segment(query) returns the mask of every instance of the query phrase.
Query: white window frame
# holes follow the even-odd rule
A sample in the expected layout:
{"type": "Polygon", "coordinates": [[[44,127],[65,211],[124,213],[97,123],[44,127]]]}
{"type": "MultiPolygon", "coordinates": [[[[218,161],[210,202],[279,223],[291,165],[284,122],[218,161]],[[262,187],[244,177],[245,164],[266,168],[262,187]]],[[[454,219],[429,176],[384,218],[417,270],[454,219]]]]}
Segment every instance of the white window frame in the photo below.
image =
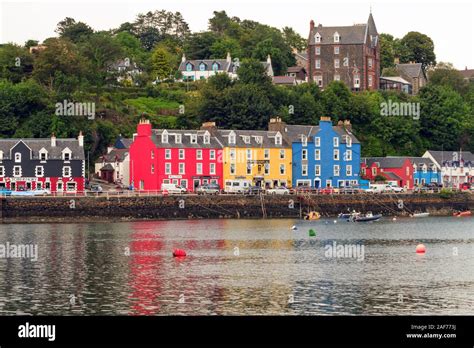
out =
{"type": "Polygon", "coordinates": [[[178,159],[183,160],[181,159],[185,159],[185,150],[183,149],[179,149],[179,155],[178,159]]]}
{"type": "Polygon", "coordinates": [[[282,145],[282,136],[279,134],[278,133],[275,137],[275,145],[282,145]]]}
{"type": "Polygon", "coordinates": [[[229,144],[235,145],[236,141],[236,137],[235,133],[230,133],[229,136],[229,144]]]}
{"type": "Polygon", "coordinates": [[[210,150],[209,153],[209,159],[211,160],[215,160],[215,150],[210,150]]]}
{"type": "Polygon", "coordinates": [[[5,175],[5,168],[4,166],[0,166],[0,177],[4,177],[5,175]]]}
{"type": "Polygon", "coordinates": [[[340,68],[340,60],[338,59],[334,59],[334,68],[340,68]]]}
{"type": "Polygon", "coordinates": [[[339,46],[335,46],[334,49],[334,54],[337,55],[338,55],[340,51],[340,47],[339,46]]]}
{"type": "Polygon", "coordinates": [[[231,175],[235,175],[236,169],[236,167],[235,163],[231,163],[229,167],[230,176],[231,175]]]}
{"type": "Polygon", "coordinates": [[[270,153],[269,149],[264,149],[264,159],[269,159],[270,157],[270,153]]]}
{"type": "Polygon", "coordinates": [[[304,164],[300,167],[302,167],[301,170],[302,176],[308,176],[308,165],[306,164],[304,164]]]}
{"type": "Polygon", "coordinates": [[[308,150],[306,149],[302,149],[301,158],[303,160],[307,160],[308,158],[308,150]]]}
{"type": "Polygon", "coordinates": [[[202,160],[203,158],[203,151],[201,149],[197,149],[196,152],[196,159],[198,160],[202,160]]]}
{"type": "Polygon", "coordinates": [[[345,157],[344,160],[347,161],[352,161],[352,150],[348,149],[347,149],[345,153],[345,157]]]}
{"type": "Polygon", "coordinates": [[[286,168],[285,164],[280,164],[280,175],[286,175],[286,168]]]}
{"type": "Polygon", "coordinates": [[[340,176],[340,166],[338,165],[334,165],[333,168],[333,176],[340,176]]]}
{"type": "Polygon", "coordinates": [[[38,177],[43,177],[44,175],[44,167],[42,166],[36,166],[35,169],[35,176],[38,177]]]}
{"type": "Polygon", "coordinates": [[[315,55],[320,55],[321,53],[321,47],[320,46],[316,46],[315,51],[315,55]]]}
{"type": "Polygon", "coordinates": [[[14,158],[14,162],[17,163],[21,163],[22,155],[21,153],[17,152],[16,154],[15,152],[14,158]]]}
{"type": "Polygon", "coordinates": [[[285,151],[284,149],[280,149],[280,159],[285,159],[286,156],[285,151]]]}
{"type": "Polygon", "coordinates": [[[320,176],[321,174],[321,165],[315,165],[315,176],[320,176]]]}
{"type": "Polygon", "coordinates": [[[316,59],[315,62],[315,67],[316,69],[320,69],[321,67],[321,61],[320,59],[316,59]]]}
{"type": "Polygon", "coordinates": [[[315,149],[315,160],[319,161],[320,159],[321,161],[321,150],[319,149],[315,149]]]}
{"type": "Polygon", "coordinates": [[[185,173],[185,164],[184,162],[180,162],[179,165],[179,173],[180,175],[184,175],[185,173]]]}
{"type": "Polygon", "coordinates": [[[180,143],[178,144],[182,143],[182,135],[180,134],[175,134],[175,143],[180,143]]]}
{"type": "Polygon", "coordinates": [[[191,134],[190,137],[190,143],[193,144],[197,144],[197,134],[191,134]]]}
{"type": "Polygon", "coordinates": [[[214,163],[210,163],[209,171],[211,175],[217,174],[216,173],[216,164],[214,163]]]}
{"type": "Polygon", "coordinates": [[[169,139],[168,138],[168,133],[165,129],[165,132],[164,130],[161,136],[161,142],[164,143],[168,143],[169,139]]]}
{"type": "Polygon", "coordinates": [[[170,175],[172,172],[172,166],[171,162],[166,162],[165,165],[165,173],[166,175],[170,175]]]}
{"type": "Polygon", "coordinates": [[[196,163],[196,174],[201,175],[203,174],[203,165],[200,161],[199,163],[196,163]]]}
{"type": "Polygon", "coordinates": [[[333,160],[340,160],[340,156],[339,151],[338,149],[334,149],[333,154],[333,160]]]}
{"type": "Polygon", "coordinates": [[[315,145],[316,147],[320,147],[321,142],[320,139],[321,141],[320,137],[315,137],[315,145]]]}
{"type": "Polygon", "coordinates": [[[62,169],[62,177],[71,177],[72,175],[72,170],[70,166],[64,166],[62,169]]]}
{"type": "Polygon", "coordinates": [[[165,159],[171,159],[172,153],[171,149],[165,149],[165,159]]]}
{"type": "Polygon", "coordinates": [[[251,160],[252,158],[252,150],[250,149],[246,149],[246,158],[247,160],[251,160]]]}
{"type": "Polygon", "coordinates": [[[352,176],[352,165],[346,165],[346,176],[352,176]]]}
{"type": "Polygon", "coordinates": [[[337,137],[333,137],[333,146],[335,147],[339,147],[339,138],[337,137]]]}
{"type": "Polygon", "coordinates": [[[210,135],[208,134],[204,134],[203,140],[204,144],[210,144],[210,135]]]}

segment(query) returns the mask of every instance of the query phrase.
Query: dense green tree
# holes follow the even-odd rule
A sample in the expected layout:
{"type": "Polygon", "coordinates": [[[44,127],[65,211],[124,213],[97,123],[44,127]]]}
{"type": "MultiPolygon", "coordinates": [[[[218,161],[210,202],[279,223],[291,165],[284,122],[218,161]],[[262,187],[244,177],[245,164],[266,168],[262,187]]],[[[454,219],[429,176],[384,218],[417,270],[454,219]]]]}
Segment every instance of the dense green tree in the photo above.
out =
{"type": "Polygon", "coordinates": [[[234,39],[226,37],[223,37],[214,42],[210,48],[211,54],[210,58],[218,59],[222,59],[226,58],[228,52],[233,59],[242,57],[242,51],[240,45],[238,41],[234,39]]]}
{"type": "Polygon", "coordinates": [[[290,47],[299,51],[304,51],[306,48],[307,44],[307,40],[300,35],[296,32],[295,32],[293,28],[287,26],[282,29],[282,33],[285,43],[290,47]]]}
{"type": "Polygon", "coordinates": [[[246,59],[241,62],[239,67],[237,71],[239,80],[242,84],[256,84],[267,90],[271,87],[271,79],[267,73],[264,66],[258,61],[253,59],[246,59]]]}
{"type": "Polygon", "coordinates": [[[423,68],[425,69],[428,67],[436,64],[436,56],[434,52],[434,44],[431,38],[424,34],[417,32],[409,32],[400,40],[400,44],[402,47],[402,52],[400,52],[400,62],[407,63],[413,61],[418,63],[422,63],[423,68]]]}
{"type": "Polygon", "coordinates": [[[81,41],[85,40],[93,34],[93,29],[86,24],[82,22],[76,22],[73,18],[67,17],[58,23],[55,31],[58,33],[61,38],[69,39],[71,41],[75,43],[81,42],[81,41]]]}
{"type": "Polygon", "coordinates": [[[451,63],[445,63],[441,62],[436,65],[436,67],[428,72],[428,79],[431,84],[436,85],[448,86],[462,94],[466,93],[468,89],[468,82],[465,81],[459,71],[455,69],[451,63]]]}
{"type": "MultiPolygon", "coordinates": [[[[394,67],[395,63],[394,62],[395,58],[394,43],[394,37],[389,34],[382,33],[380,36],[380,67],[382,72],[385,69],[394,67]]],[[[389,76],[388,74],[384,76],[389,76]]]]}
{"type": "Polygon", "coordinates": [[[156,77],[159,81],[163,81],[163,80],[172,78],[173,75],[176,68],[176,62],[173,56],[165,47],[161,46],[157,46],[153,51],[151,58],[152,71],[154,79],[156,77]]]}
{"type": "Polygon", "coordinates": [[[188,59],[207,59],[211,57],[212,53],[211,49],[214,44],[218,39],[218,37],[215,33],[211,32],[204,32],[200,33],[196,33],[189,35],[185,42],[184,49],[185,54],[188,59]]]}
{"type": "Polygon", "coordinates": [[[13,44],[6,44],[1,46],[0,47],[0,78],[4,78],[9,80],[15,83],[22,81],[30,76],[33,68],[33,58],[30,54],[27,49],[13,44]]]}

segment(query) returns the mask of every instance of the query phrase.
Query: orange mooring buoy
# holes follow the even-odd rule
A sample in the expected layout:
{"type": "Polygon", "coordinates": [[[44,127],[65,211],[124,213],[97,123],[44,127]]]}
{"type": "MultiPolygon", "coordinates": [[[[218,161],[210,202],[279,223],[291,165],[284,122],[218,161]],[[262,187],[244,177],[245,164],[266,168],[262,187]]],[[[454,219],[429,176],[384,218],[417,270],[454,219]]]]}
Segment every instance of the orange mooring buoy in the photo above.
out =
{"type": "Polygon", "coordinates": [[[173,257],[184,257],[186,256],[186,252],[184,250],[180,249],[174,249],[173,253],[173,257]]]}
{"type": "Polygon", "coordinates": [[[426,252],[426,248],[424,244],[418,244],[416,248],[416,253],[420,254],[424,254],[426,252]]]}

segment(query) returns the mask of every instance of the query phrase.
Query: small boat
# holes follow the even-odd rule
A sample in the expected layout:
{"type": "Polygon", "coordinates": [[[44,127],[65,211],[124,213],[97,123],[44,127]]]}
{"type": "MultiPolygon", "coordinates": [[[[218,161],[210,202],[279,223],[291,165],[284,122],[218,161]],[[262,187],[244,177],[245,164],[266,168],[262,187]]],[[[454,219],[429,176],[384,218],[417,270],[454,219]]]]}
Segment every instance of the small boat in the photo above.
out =
{"type": "Polygon", "coordinates": [[[467,211],[457,212],[453,213],[453,216],[459,217],[466,216],[471,216],[472,214],[473,213],[469,210],[465,210],[467,211]]]}
{"type": "Polygon", "coordinates": [[[368,212],[365,216],[363,215],[355,216],[353,219],[353,221],[358,222],[363,222],[378,221],[382,216],[382,214],[379,214],[373,215],[372,212],[368,212]]]}
{"type": "Polygon", "coordinates": [[[360,212],[356,212],[354,209],[351,213],[349,210],[349,208],[347,213],[340,213],[338,216],[338,218],[342,219],[346,219],[346,220],[351,218],[351,217],[356,215],[360,215],[360,212]]]}
{"type": "Polygon", "coordinates": [[[319,213],[314,211],[312,211],[310,212],[304,216],[304,220],[319,220],[321,217],[319,213]]]}
{"type": "Polygon", "coordinates": [[[423,212],[425,213],[414,213],[410,216],[414,218],[419,218],[428,217],[430,214],[427,212],[423,212]]]}

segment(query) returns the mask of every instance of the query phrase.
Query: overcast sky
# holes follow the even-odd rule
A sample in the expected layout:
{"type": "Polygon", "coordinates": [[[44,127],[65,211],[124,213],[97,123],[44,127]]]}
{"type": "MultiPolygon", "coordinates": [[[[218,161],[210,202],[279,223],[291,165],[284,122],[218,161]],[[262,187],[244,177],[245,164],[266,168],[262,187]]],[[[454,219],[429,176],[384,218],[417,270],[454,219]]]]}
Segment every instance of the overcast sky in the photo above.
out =
{"type": "Polygon", "coordinates": [[[54,30],[58,22],[67,16],[85,22],[96,30],[104,30],[118,27],[121,23],[134,20],[136,14],[159,9],[181,12],[193,31],[202,31],[207,29],[208,21],[214,10],[225,10],[229,16],[236,16],[242,19],[249,19],[280,28],[287,26],[292,27],[306,38],[309,28],[309,20],[314,19],[316,23],[328,26],[335,25],[351,25],[355,23],[366,23],[371,8],[379,33],[389,33],[397,37],[403,37],[408,31],[418,31],[431,37],[434,42],[437,61],[452,62],[457,69],[462,69],[466,66],[474,69],[474,6],[471,0],[448,1],[435,3],[427,0],[400,0],[393,2],[376,0],[364,2],[301,0],[246,0],[232,1],[170,0],[160,1],[138,0],[83,0],[79,1],[71,0],[54,1],[48,0],[0,0],[0,43],[13,42],[22,44],[29,39],[43,40],[56,35],[54,30]]]}

